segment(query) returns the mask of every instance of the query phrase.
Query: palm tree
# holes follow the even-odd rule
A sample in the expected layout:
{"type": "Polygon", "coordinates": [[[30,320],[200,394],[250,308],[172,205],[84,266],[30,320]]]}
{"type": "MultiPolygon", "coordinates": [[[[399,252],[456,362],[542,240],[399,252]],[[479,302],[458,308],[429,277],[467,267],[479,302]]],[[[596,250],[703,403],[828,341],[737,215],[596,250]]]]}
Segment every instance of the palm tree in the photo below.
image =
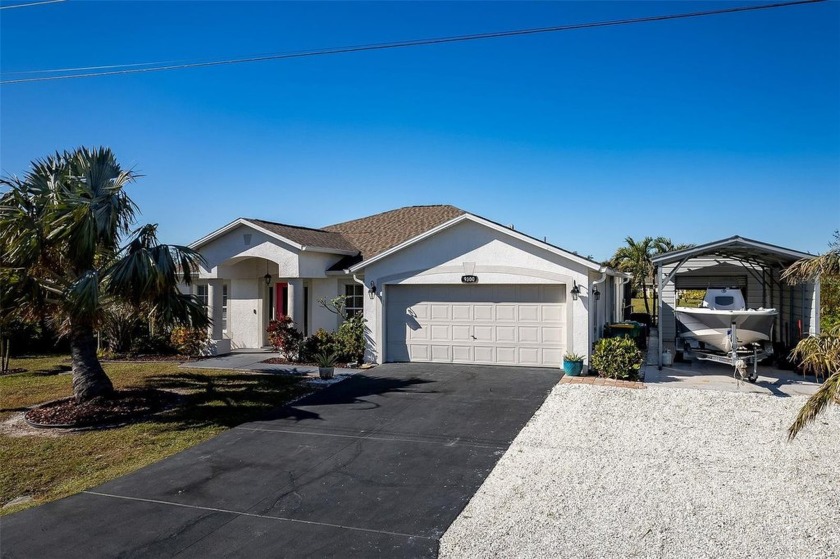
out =
{"type": "Polygon", "coordinates": [[[201,259],[199,254],[185,247],[162,245],[156,240],[156,226],[146,225],[132,232],[137,207],[124,191],[125,186],[138,178],[133,172],[122,169],[109,148],[79,149],[33,161],[31,170],[22,178],[10,177],[0,179],[0,185],[9,188],[0,198],[0,318],[14,316],[30,320],[48,316],[69,339],[71,346],[74,394],[77,402],[112,395],[113,386],[97,358],[94,332],[109,305],[126,303],[142,309],[154,320],[166,323],[181,323],[201,327],[208,325],[207,313],[196,297],[179,293],[178,284],[182,281],[188,284],[201,259]]]}
{"type": "Polygon", "coordinates": [[[622,271],[631,273],[634,288],[642,290],[646,312],[650,315],[650,308],[647,295],[647,285],[653,275],[653,267],[651,261],[652,253],[654,249],[654,238],[646,237],[637,243],[631,236],[625,238],[626,245],[618,248],[613,256],[609,261],[609,265],[622,271]]]}
{"type": "MultiPolygon", "coordinates": [[[[826,374],[827,378],[819,389],[803,406],[788,431],[789,438],[793,439],[807,424],[811,422],[831,403],[840,404],[840,324],[836,324],[818,336],[809,337],[799,341],[791,354],[791,358],[799,360],[807,371],[816,374],[826,374]]],[[[792,284],[802,283],[819,279],[823,282],[840,282],[840,232],[834,231],[835,240],[830,244],[830,250],[823,255],[799,260],[784,271],[782,278],[792,284]]]]}

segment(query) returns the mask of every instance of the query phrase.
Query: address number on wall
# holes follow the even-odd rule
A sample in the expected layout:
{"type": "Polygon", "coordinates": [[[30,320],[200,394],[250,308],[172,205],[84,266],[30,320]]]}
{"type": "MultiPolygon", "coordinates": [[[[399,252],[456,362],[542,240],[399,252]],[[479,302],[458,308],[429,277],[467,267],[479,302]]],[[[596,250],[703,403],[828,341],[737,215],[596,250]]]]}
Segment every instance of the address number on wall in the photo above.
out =
{"type": "Polygon", "coordinates": [[[461,278],[462,283],[477,283],[479,278],[475,275],[463,275],[461,278]]]}

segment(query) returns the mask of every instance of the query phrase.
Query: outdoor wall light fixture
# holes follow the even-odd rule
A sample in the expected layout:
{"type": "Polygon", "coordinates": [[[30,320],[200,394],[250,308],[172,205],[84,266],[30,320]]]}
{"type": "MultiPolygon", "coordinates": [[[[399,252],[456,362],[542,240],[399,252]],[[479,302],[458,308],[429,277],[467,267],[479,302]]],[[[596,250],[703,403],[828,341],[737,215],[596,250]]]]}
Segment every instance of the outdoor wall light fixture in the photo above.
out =
{"type": "Polygon", "coordinates": [[[271,285],[272,277],[270,273],[266,273],[264,277],[263,278],[267,286],[271,285]]]}
{"type": "Polygon", "coordinates": [[[371,300],[375,298],[376,292],[376,286],[373,280],[372,282],[371,280],[370,285],[368,292],[369,297],[371,300]]]}
{"type": "Polygon", "coordinates": [[[601,292],[598,290],[596,286],[593,291],[593,294],[595,301],[599,301],[600,299],[601,292]]]}
{"type": "Polygon", "coordinates": [[[573,287],[570,292],[573,300],[578,300],[580,293],[580,288],[573,279],[573,287]]]}

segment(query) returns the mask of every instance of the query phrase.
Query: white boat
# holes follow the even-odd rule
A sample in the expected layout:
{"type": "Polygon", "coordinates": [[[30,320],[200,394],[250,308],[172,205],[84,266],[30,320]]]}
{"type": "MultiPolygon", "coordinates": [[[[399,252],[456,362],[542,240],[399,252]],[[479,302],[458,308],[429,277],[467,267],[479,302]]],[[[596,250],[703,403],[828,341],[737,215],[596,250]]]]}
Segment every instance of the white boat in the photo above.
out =
{"type": "Polygon", "coordinates": [[[707,289],[701,308],[675,307],[676,316],[684,331],[683,336],[695,338],[709,348],[716,349],[727,353],[749,344],[770,340],[773,326],[778,312],[774,309],[747,309],[741,289],[733,288],[713,289],[707,289]],[[731,333],[734,325],[738,347],[732,348],[731,333]]]}

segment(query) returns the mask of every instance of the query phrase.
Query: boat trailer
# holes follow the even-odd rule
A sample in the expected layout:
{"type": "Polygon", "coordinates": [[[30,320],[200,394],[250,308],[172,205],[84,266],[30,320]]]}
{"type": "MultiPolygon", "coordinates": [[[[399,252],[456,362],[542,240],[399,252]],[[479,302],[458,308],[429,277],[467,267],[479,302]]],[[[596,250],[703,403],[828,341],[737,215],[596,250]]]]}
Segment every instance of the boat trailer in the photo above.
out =
{"type": "Polygon", "coordinates": [[[738,344],[736,326],[733,322],[727,332],[728,340],[727,347],[731,348],[728,352],[702,349],[693,349],[687,340],[684,346],[699,360],[731,365],[735,369],[733,375],[736,380],[746,380],[752,383],[756,382],[758,377],[757,366],[759,361],[774,354],[771,344],[750,344],[751,347],[743,347],[738,344]],[[748,374],[747,370],[749,365],[752,365],[752,371],[748,374]]]}

